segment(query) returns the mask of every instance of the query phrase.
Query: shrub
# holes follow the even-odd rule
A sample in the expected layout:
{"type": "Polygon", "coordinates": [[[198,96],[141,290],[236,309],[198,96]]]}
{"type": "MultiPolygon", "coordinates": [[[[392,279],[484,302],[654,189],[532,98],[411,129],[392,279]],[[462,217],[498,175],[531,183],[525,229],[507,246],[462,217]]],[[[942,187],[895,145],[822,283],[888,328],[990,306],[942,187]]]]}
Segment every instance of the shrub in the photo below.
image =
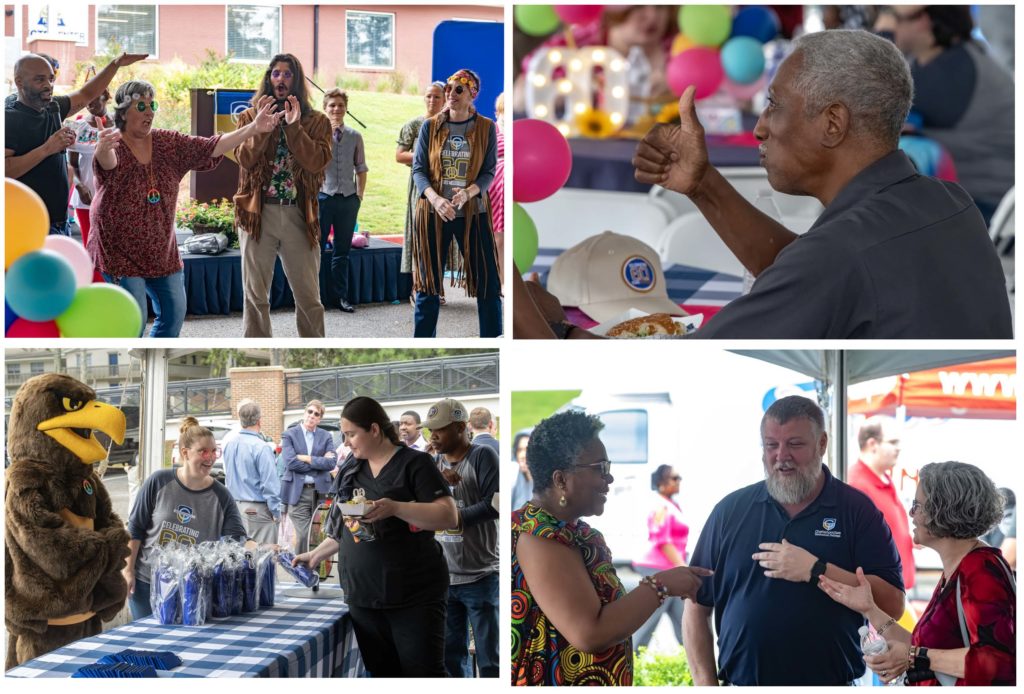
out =
{"type": "Polygon", "coordinates": [[[658,654],[652,653],[645,647],[640,648],[634,663],[635,685],[640,686],[667,686],[680,685],[693,686],[692,675],[689,670],[685,652],[681,646],[675,654],[658,654]]]}
{"type": "Polygon", "coordinates": [[[234,225],[234,214],[233,203],[225,197],[219,200],[209,203],[188,199],[179,199],[178,208],[176,212],[176,222],[179,227],[186,228],[201,232],[217,232],[225,234],[228,238],[231,248],[238,248],[238,235],[234,225]]]}

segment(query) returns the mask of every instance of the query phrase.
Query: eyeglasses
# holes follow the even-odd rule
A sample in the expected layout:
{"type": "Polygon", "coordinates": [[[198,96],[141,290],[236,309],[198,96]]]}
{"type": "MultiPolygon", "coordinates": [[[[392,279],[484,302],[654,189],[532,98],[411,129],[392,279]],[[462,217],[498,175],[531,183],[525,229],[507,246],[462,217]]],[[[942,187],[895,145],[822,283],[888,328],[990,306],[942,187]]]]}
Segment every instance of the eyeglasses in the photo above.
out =
{"type": "Polygon", "coordinates": [[[274,79],[290,79],[293,77],[293,73],[289,70],[283,70],[285,71],[275,69],[271,73],[271,77],[274,79]]]}
{"type": "Polygon", "coordinates": [[[915,497],[912,503],[909,511],[910,515],[915,514],[917,510],[923,507],[923,502],[918,501],[915,497]]]}
{"type": "Polygon", "coordinates": [[[319,418],[323,416],[323,412],[318,411],[313,409],[307,409],[306,412],[307,415],[311,415],[316,417],[319,418]]]}
{"type": "Polygon", "coordinates": [[[610,474],[611,465],[611,461],[607,460],[602,460],[591,463],[579,464],[572,466],[576,468],[597,468],[602,476],[606,476],[610,474]]]}
{"type": "Polygon", "coordinates": [[[449,83],[446,87],[446,91],[454,91],[458,95],[464,94],[465,88],[463,85],[454,85],[449,83]]]}
{"type": "Polygon", "coordinates": [[[926,14],[926,8],[922,8],[907,15],[902,15],[898,12],[893,12],[898,24],[908,23],[915,21],[926,14]]]}
{"type": "MultiPolygon", "coordinates": [[[[140,112],[145,112],[146,108],[146,104],[139,100],[136,104],[136,109],[140,112]]],[[[149,107],[152,112],[157,112],[158,108],[158,104],[155,100],[150,102],[149,107]]]]}

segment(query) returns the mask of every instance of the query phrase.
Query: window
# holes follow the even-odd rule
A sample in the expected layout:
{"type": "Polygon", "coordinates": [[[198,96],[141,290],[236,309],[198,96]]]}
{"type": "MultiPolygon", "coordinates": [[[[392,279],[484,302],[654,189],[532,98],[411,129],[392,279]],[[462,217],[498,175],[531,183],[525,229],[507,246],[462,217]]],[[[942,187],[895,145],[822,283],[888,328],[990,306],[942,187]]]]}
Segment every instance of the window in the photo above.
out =
{"type": "Polygon", "coordinates": [[[346,67],[363,68],[394,69],[395,62],[394,51],[394,29],[395,15],[391,13],[382,13],[346,11],[346,67]]]}
{"type": "Polygon", "coordinates": [[[267,62],[279,52],[281,28],[281,17],[280,6],[240,5],[228,5],[227,10],[227,51],[233,60],[251,62],[267,62]]]}
{"type": "Polygon", "coordinates": [[[149,54],[150,58],[157,58],[157,9],[155,5],[98,5],[96,13],[97,21],[97,53],[112,53],[116,46],[125,52],[149,54]]]}
{"type": "Polygon", "coordinates": [[[30,362],[30,375],[37,375],[45,373],[45,362],[30,362]]]}
{"type": "Polygon", "coordinates": [[[119,357],[117,353],[108,353],[108,364],[110,377],[115,378],[119,377],[119,357]]]}
{"type": "Polygon", "coordinates": [[[21,371],[21,367],[20,363],[8,363],[6,366],[6,374],[9,381],[12,377],[16,378],[20,375],[21,371]]]}
{"type": "Polygon", "coordinates": [[[606,448],[609,460],[616,464],[646,464],[648,456],[648,412],[644,410],[620,410],[599,413],[600,417],[605,426],[599,435],[606,448]]]}

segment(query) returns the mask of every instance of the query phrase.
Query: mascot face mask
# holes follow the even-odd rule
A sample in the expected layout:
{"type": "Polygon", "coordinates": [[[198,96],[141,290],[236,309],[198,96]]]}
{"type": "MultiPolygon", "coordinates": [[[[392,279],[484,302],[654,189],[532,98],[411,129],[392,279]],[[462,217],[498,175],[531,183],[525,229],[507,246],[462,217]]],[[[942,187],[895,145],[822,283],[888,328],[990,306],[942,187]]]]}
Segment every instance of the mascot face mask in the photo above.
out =
{"type": "MultiPolygon", "coordinates": [[[[106,458],[106,450],[95,437],[93,430],[100,430],[120,445],[124,439],[126,424],[125,415],[115,407],[95,400],[95,392],[83,384],[66,377],[52,374],[25,384],[36,391],[22,401],[26,409],[34,410],[33,416],[11,417],[17,421],[37,422],[35,429],[43,435],[15,436],[13,429],[8,437],[28,443],[40,454],[39,447],[45,448],[57,445],[70,452],[84,464],[90,465],[106,458]]],[[[12,457],[22,453],[11,450],[12,457]]]]}

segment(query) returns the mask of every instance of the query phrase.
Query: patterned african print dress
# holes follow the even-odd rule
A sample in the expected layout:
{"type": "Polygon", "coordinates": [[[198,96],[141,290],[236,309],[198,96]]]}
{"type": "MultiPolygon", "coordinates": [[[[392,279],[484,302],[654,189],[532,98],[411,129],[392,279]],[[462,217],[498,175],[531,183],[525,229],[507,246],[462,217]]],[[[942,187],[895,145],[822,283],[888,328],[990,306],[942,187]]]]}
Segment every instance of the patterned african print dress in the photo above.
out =
{"type": "Polygon", "coordinates": [[[633,681],[633,663],[631,638],[599,653],[585,653],[573,647],[550,622],[534,599],[518,562],[516,551],[518,538],[523,533],[554,541],[579,550],[594,588],[604,605],[625,596],[625,591],[614,569],[610,552],[600,532],[581,521],[570,524],[558,520],[540,507],[527,503],[523,508],[513,513],[512,526],[512,685],[612,685],[631,686],[633,681]]]}

